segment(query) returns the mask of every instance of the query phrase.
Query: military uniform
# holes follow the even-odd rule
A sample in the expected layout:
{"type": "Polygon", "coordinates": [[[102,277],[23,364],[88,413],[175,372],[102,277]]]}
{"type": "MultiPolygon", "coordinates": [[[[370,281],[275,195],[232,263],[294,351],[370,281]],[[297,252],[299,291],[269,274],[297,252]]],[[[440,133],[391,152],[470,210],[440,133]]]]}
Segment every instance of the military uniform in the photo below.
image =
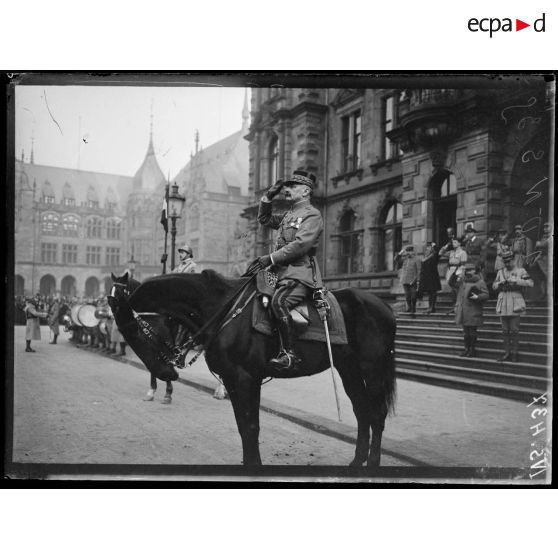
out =
{"type": "Polygon", "coordinates": [[[59,325],[60,303],[58,300],[54,300],[52,304],[49,309],[48,316],[48,324],[53,334],[53,341],[49,342],[52,344],[57,344],[57,338],[59,335],[59,325]]]}
{"type": "MultiPolygon", "coordinates": [[[[296,368],[299,360],[294,353],[294,331],[290,310],[311,294],[312,290],[322,288],[323,284],[319,268],[315,259],[315,255],[323,229],[323,220],[318,209],[312,206],[306,193],[297,190],[291,209],[282,215],[273,215],[272,210],[272,201],[266,197],[260,201],[258,220],[262,225],[278,230],[277,240],[273,252],[268,256],[264,256],[267,265],[271,264],[278,277],[277,285],[272,300],[271,307],[277,318],[281,340],[281,351],[277,358],[271,360],[270,364],[276,368],[289,369],[296,368]]],[[[295,189],[306,185],[311,191],[315,186],[316,178],[313,174],[300,170],[294,172],[291,178],[284,183],[284,187],[295,189]]],[[[286,195],[293,197],[292,190],[289,190],[286,195]]]]}
{"type": "Polygon", "coordinates": [[[47,318],[47,313],[36,310],[38,305],[35,299],[28,299],[27,303],[24,309],[26,317],[26,352],[36,352],[31,347],[31,340],[41,340],[40,323],[40,318],[47,318]]]}
{"type": "Polygon", "coordinates": [[[182,262],[171,271],[174,273],[197,273],[197,265],[192,258],[188,258],[183,262],[182,262]]]}

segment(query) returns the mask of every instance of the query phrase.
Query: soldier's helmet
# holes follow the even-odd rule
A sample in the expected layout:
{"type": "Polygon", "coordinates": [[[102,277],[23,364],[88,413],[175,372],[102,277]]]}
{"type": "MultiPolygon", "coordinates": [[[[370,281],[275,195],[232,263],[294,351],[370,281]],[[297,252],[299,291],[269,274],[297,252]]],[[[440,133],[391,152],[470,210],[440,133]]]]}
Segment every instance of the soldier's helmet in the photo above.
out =
{"type": "Polygon", "coordinates": [[[190,255],[190,257],[193,257],[193,253],[192,249],[188,244],[184,244],[178,248],[178,252],[184,252],[190,255]]]}

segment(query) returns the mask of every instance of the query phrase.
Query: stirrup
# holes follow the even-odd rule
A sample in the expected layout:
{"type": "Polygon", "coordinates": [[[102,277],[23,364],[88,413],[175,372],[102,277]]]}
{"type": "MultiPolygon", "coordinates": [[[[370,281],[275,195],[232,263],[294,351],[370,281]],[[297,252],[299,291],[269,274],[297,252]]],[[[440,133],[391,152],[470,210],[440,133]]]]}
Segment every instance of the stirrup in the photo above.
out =
{"type": "Polygon", "coordinates": [[[277,368],[283,370],[288,370],[295,369],[302,361],[292,352],[282,349],[277,357],[271,359],[269,363],[272,367],[277,368]]]}

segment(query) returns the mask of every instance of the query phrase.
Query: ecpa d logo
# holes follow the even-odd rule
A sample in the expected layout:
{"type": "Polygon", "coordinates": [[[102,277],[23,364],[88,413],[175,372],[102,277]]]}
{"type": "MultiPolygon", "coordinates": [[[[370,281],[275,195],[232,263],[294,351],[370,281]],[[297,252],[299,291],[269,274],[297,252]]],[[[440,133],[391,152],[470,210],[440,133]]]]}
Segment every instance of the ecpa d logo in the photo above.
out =
{"type": "MultiPolygon", "coordinates": [[[[480,18],[482,19],[472,18],[468,20],[468,29],[472,32],[488,32],[491,39],[493,34],[499,32],[507,32],[520,31],[532,25],[516,18],[515,19],[515,29],[512,22],[512,18],[480,18]]],[[[535,32],[545,32],[545,12],[542,16],[534,21],[532,27],[535,32]]]]}

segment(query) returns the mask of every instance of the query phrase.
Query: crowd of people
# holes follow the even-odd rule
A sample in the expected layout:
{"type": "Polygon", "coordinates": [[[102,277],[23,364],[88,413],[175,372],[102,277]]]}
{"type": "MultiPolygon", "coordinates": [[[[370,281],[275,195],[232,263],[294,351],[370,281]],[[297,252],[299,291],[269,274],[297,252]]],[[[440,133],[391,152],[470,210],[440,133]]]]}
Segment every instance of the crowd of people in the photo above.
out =
{"type": "Polygon", "coordinates": [[[415,252],[415,247],[411,245],[404,247],[396,256],[396,265],[400,270],[400,282],[405,293],[406,311],[415,317],[417,301],[428,294],[428,307],[425,314],[435,313],[438,293],[442,290],[438,266],[439,262],[447,262],[445,277],[454,303],[447,315],[455,315],[456,324],[463,326],[464,350],[460,356],[471,357],[476,356],[477,328],[483,324],[483,303],[490,299],[496,299],[496,312],[501,318],[504,350],[498,361],[518,361],[519,332],[520,318],[526,312],[525,289],[535,287],[540,300],[546,299],[548,291],[549,262],[552,252],[553,235],[550,223],[545,223],[540,239],[534,244],[524,231],[522,225],[515,225],[513,235],[502,229],[490,233],[484,242],[479,236],[472,223],[468,223],[461,238],[457,237],[453,228],[447,228],[447,242],[439,248],[434,242],[428,242],[422,259],[415,252]]]}

